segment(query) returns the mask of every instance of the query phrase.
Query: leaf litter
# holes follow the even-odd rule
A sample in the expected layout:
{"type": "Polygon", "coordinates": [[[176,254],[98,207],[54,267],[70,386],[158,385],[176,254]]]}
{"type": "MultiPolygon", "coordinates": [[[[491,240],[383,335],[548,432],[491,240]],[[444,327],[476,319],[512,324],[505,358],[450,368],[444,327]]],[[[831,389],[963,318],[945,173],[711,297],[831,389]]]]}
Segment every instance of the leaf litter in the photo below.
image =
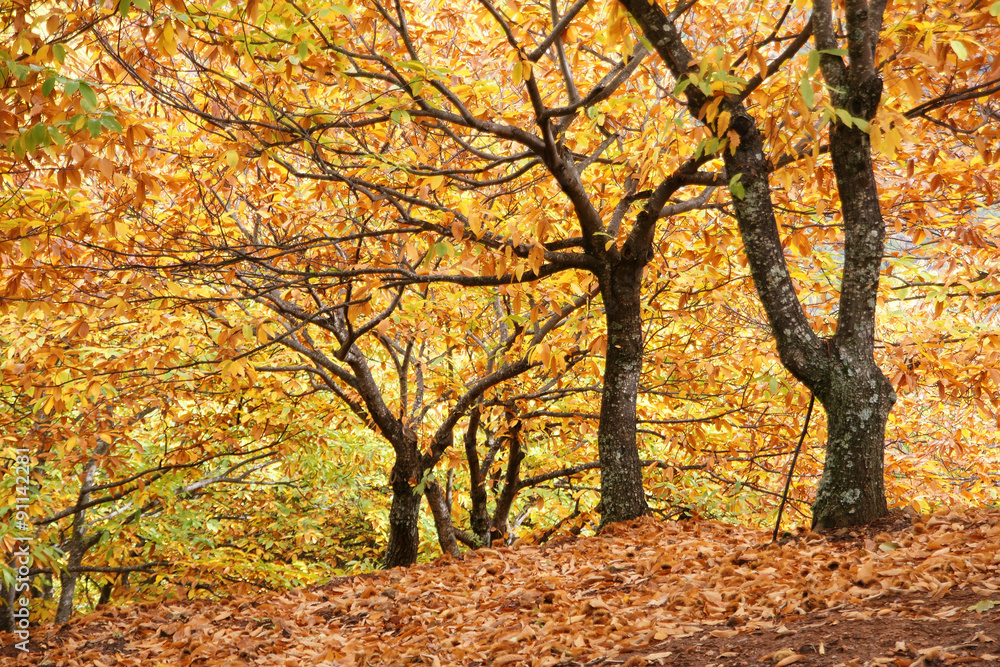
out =
{"type": "Polygon", "coordinates": [[[543,546],[529,544],[479,549],[460,558],[336,580],[319,587],[218,601],[194,600],[101,609],[63,625],[32,628],[31,652],[19,655],[6,635],[0,663],[106,667],[117,665],[464,665],[476,666],[677,665],[704,667],[730,665],[819,665],[916,667],[1000,662],[1000,510],[952,509],[902,521],[900,515],[883,526],[820,535],[803,529],[773,545],[764,531],[698,519],[676,522],[649,518],[611,526],[592,538],[560,538],[543,546]]]}

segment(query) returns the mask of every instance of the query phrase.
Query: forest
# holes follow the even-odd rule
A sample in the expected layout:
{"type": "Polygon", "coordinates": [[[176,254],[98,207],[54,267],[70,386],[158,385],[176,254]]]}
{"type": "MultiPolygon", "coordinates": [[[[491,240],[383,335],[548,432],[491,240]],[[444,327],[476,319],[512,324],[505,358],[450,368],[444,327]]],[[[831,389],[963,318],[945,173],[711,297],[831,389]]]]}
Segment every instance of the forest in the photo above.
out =
{"type": "MultiPolygon", "coordinates": [[[[877,595],[926,593],[982,621],[1000,601],[996,551],[1000,530],[1000,0],[468,0],[104,0],[1,0],[0,5],[0,507],[2,654],[56,664],[145,664],[156,640],[178,655],[162,664],[215,663],[206,636],[255,630],[298,641],[319,617],[341,630],[300,644],[302,664],[709,664],[732,649],[678,663],[656,644],[701,634],[724,643],[767,628],[780,641],[783,613],[869,614],[877,595]],[[559,649],[514,611],[520,634],[499,636],[477,614],[502,622],[484,581],[515,608],[592,622],[612,643],[578,637],[559,649]],[[375,618],[414,649],[388,644],[377,658],[359,652],[375,618]],[[437,615],[467,640],[439,643],[444,627],[405,619],[437,615]],[[430,607],[417,591],[438,590],[455,603],[430,607]]],[[[887,648],[903,667],[1000,654],[978,638],[979,654],[887,648]]],[[[771,664],[877,664],[821,659],[826,642],[813,655],[769,645],[771,664]]],[[[273,664],[259,642],[230,652],[235,664],[273,664]]],[[[903,606],[882,606],[876,615],[904,619],[903,606]]]]}

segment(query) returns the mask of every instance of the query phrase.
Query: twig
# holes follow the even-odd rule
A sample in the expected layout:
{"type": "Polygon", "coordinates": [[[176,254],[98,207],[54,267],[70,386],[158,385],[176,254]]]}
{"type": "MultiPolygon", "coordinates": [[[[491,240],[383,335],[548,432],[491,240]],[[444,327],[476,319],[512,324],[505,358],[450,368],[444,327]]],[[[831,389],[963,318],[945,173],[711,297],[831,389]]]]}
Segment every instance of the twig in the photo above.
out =
{"type": "Polygon", "coordinates": [[[793,474],[797,459],[806,435],[814,403],[815,396],[811,393],[804,426],[794,453],[783,493],[773,534],[772,542],[777,541],[783,511],[786,503],[793,474]]]}

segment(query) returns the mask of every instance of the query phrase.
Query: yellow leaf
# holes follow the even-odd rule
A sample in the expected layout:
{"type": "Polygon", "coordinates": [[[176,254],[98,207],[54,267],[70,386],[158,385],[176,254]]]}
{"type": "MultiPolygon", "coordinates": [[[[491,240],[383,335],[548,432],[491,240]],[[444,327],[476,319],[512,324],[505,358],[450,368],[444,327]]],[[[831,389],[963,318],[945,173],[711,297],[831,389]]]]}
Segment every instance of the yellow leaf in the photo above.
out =
{"type": "Polygon", "coordinates": [[[731,117],[731,113],[727,111],[723,111],[718,115],[717,134],[720,138],[725,135],[730,123],[731,117]]]}
{"type": "Polygon", "coordinates": [[[101,158],[98,162],[98,168],[101,173],[106,179],[111,180],[113,176],[114,172],[114,167],[110,160],[105,158],[101,158]]]}
{"type": "Polygon", "coordinates": [[[168,55],[173,56],[177,54],[177,46],[176,39],[172,25],[168,22],[160,36],[159,45],[168,55]]]}
{"type": "Polygon", "coordinates": [[[735,155],[735,151],[739,146],[741,142],[741,139],[738,133],[732,130],[727,132],[727,136],[729,140],[729,146],[731,154],[735,155]]]}

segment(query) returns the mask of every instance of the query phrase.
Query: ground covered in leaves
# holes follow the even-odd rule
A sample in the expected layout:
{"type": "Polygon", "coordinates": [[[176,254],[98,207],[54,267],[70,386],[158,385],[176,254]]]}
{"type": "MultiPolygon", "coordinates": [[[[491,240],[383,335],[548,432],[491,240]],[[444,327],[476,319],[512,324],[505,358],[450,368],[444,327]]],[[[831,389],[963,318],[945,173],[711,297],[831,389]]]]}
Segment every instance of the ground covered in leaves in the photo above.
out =
{"type": "Polygon", "coordinates": [[[473,666],[676,665],[704,667],[730,665],[821,665],[922,667],[926,665],[1000,664],[1000,510],[953,510],[910,520],[902,515],[861,531],[822,535],[803,531],[775,545],[760,531],[697,520],[670,522],[649,519],[611,527],[599,536],[508,548],[481,549],[460,559],[337,580],[324,586],[277,595],[217,601],[198,600],[102,610],[60,626],[33,628],[30,654],[17,656],[6,635],[0,661],[39,665],[468,665],[473,666]]]}

